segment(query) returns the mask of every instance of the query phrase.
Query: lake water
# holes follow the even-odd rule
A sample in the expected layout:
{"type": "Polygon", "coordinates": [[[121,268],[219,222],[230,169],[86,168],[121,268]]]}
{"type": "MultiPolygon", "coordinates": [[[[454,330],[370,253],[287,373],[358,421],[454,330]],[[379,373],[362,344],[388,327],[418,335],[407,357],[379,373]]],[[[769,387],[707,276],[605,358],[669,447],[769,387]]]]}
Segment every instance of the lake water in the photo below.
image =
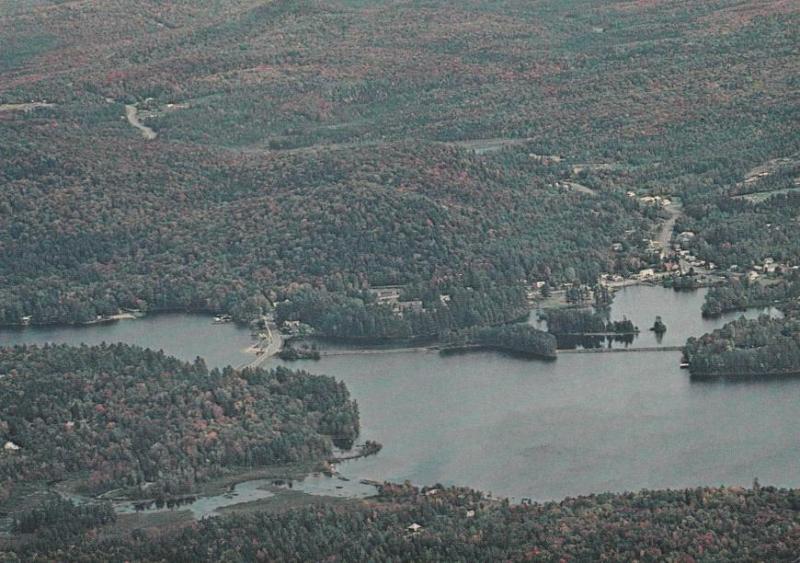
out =
{"type": "Polygon", "coordinates": [[[84,343],[92,345],[108,342],[123,342],[166,352],[185,361],[192,361],[198,356],[202,356],[210,367],[216,366],[221,367],[228,365],[239,366],[254,358],[244,350],[253,343],[250,330],[235,324],[213,324],[209,315],[171,313],[148,316],[134,320],[126,320],[86,326],[53,326],[0,329],[0,347],[18,344],[41,344],[49,342],[77,345],[84,343]]]}
{"type": "MultiPolygon", "coordinates": [[[[756,476],[761,483],[800,487],[800,380],[735,383],[695,383],[679,368],[680,352],[640,352],[609,354],[563,354],[554,362],[526,361],[488,352],[444,357],[432,352],[326,356],[321,361],[287,363],[291,366],[343,379],[360,405],[363,439],[377,440],[385,446],[377,456],[340,464],[339,471],[353,483],[366,479],[466,485],[502,496],[547,500],[595,492],[706,485],[750,485],[756,476]]],[[[119,340],[154,347],[188,360],[202,354],[211,365],[244,363],[248,357],[243,351],[250,343],[249,332],[230,325],[212,325],[207,317],[172,315],[77,329],[30,329],[0,333],[0,343],[59,341],[72,343],[119,340]]],[[[646,330],[660,314],[668,328],[660,345],[674,346],[719,326],[739,314],[708,321],[699,316],[704,292],[684,293],[641,285],[618,292],[611,318],[628,317],[643,330],[633,346],[656,346],[655,336],[646,330]]],[[[337,480],[314,476],[311,489],[346,491],[337,480]]],[[[272,359],[266,367],[283,363],[272,359]]]]}
{"type": "MultiPolygon", "coordinates": [[[[683,346],[689,336],[699,336],[739,317],[755,318],[763,314],[774,316],[782,316],[779,310],[772,308],[759,309],[755,308],[744,312],[728,313],[717,319],[704,319],[701,314],[701,309],[707,290],[703,289],[689,292],[685,291],[679,292],[651,286],[631,286],[620,289],[615,295],[610,314],[611,320],[630,319],[641,331],[631,344],[613,342],[612,348],[646,348],[664,346],[683,346]],[[657,316],[661,316],[668,330],[660,337],[649,330],[657,316]]],[[[537,315],[533,313],[529,322],[535,326],[546,327],[546,323],[537,322],[537,315]]]]}

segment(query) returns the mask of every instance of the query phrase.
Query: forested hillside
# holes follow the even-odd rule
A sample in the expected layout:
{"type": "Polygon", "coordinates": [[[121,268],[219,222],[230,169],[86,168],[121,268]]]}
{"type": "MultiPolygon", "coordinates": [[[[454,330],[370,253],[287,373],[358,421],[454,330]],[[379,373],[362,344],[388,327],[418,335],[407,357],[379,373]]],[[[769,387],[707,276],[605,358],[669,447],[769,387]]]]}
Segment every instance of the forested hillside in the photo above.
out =
{"type": "Polygon", "coordinates": [[[685,490],[593,495],[540,505],[524,506],[489,500],[479,493],[465,489],[428,489],[423,492],[409,486],[386,486],[377,502],[354,503],[342,508],[313,507],[278,515],[265,513],[206,519],[180,533],[149,539],[146,532],[139,531],[134,539],[99,540],[88,534],[56,542],[46,536],[17,553],[6,553],[8,561],[92,560],[115,561],[385,561],[794,561],[800,545],[797,532],[800,497],[797,491],[758,486],[751,491],[740,488],[701,488],[685,490]]]}
{"type": "MultiPolygon", "coordinates": [[[[767,240],[780,240],[780,255],[795,256],[794,199],[736,200],[747,191],[732,189],[751,169],[797,152],[799,6],[786,0],[682,2],[520,1],[318,2],[313,0],[93,1],[83,3],[27,0],[0,5],[0,324],[87,321],[128,308],[145,310],[183,309],[232,312],[238,319],[252,318],[302,284],[334,292],[358,291],[373,284],[425,284],[432,291],[478,273],[499,285],[516,286],[524,280],[593,282],[601,271],[634,272],[650,260],[643,239],[651,238],[661,222],[656,208],[642,206],[624,192],[678,194],[689,204],[684,225],[701,232],[699,254],[722,261],[762,258],[767,240]],[[741,241],[741,230],[770,222],[781,227],[780,239],[769,238],[754,246],[741,241]],[[729,224],[723,233],[704,223],[704,213],[729,224]],[[135,110],[149,140],[125,116],[135,110]]],[[[785,191],[795,176],[789,162],[784,179],[766,187],[785,191]]]]}
{"type": "Polygon", "coordinates": [[[0,451],[0,499],[16,485],[33,480],[58,480],[81,473],[86,476],[83,487],[93,494],[120,487],[129,488],[131,494],[166,495],[191,492],[197,483],[219,475],[227,468],[260,466],[299,461],[318,461],[331,454],[331,441],[349,448],[359,431],[358,412],[344,385],[331,378],[277,368],[273,371],[220,369],[208,370],[201,358],[191,365],[157,352],[121,344],[92,347],[55,346],[0,348],[0,439],[16,447],[0,451]]]}

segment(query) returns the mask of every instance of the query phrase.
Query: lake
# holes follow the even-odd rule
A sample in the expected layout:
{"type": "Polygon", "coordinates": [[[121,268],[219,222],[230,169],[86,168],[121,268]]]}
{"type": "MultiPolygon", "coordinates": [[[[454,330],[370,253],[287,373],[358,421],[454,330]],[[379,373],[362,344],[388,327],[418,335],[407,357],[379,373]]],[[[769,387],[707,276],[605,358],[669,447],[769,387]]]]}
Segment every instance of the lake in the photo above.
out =
{"type": "MultiPolygon", "coordinates": [[[[691,383],[687,371],[679,369],[680,352],[639,352],[608,354],[563,354],[554,362],[522,360],[487,352],[450,356],[421,352],[322,357],[319,362],[293,362],[285,365],[343,379],[358,402],[362,421],[361,439],[379,440],[385,447],[377,456],[339,464],[340,473],[354,482],[365,479],[465,485],[519,501],[523,496],[542,501],[595,492],[707,485],[750,485],[757,476],[761,483],[800,487],[800,380],[736,383],[691,383]]],[[[199,354],[211,365],[242,364],[250,357],[242,351],[250,344],[249,331],[230,325],[213,325],[208,317],[192,315],[161,315],[150,318],[81,328],[35,328],[0,332],[1,343],[81,342],[120,341],[158,348],[189,361],[199,354]]],[[[643,330],[632,346],[648,347],[658,345],[648,328],[659,314],[668,327],[660,346],[674,346],[719,326],[739,315],[704,321],[699,313],[705,292],[679,293],[655,287],[635,286],[618,292],[612,311],[614,320],[626,315],[643,330]]],[[[315,477],[318,487],[332,489],[315,477]]],[[[272,359],[265,367],[283,364],[272,359]]]]}
{"type": "MultiPolygon", "coordinates": [[[[641,331],[631,344],[612,342],[612,348],[646,348],[664,346],[683,346],[689,336],[699,336],[739,317],[755,318],[762,314],[778,317],[782,316],[779,310],[772,308],[760,309],[756,308],[743,312],[728,313],[717,319],[704,319],[700,313],[707,289],[692,291],[675,291],[652,286],[637,285],[623,288],[616,292],[610,313],[610,320],[622,320],[626,318],[632,321],[641,331]],[[660,337],[650,330],[657,316],[661,316],[667,328],[666,332],[660,337]]],[[[536,312],[531,315],[529,322],[535,326],[545,329],[546,323],[538,322],[536,312]]]]}
{"type": "Polygon", "coordinates": [[[227,365],[240,366],[254,357],[244,351],[252,343],[251,330],[234,324],[212,324],[212,316],[197,314],[166,313],[135,319],[83,326],[38,326],[0,330],[0,346],[9,346],[17,344],[42,344],[49,342],[78,345],[82,343],[93,345],[105,342],[123,342],[166,352],[185,361],[192,361],[198,356],[203,357],[209,366],[223,367],[227,365]]]}

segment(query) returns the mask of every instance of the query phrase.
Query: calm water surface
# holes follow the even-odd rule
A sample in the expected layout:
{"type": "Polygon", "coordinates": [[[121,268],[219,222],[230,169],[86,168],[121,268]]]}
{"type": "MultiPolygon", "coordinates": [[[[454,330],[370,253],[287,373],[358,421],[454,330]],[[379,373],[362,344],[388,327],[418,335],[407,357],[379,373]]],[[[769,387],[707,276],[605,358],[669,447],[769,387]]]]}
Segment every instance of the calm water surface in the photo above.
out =
{"type": "Polygon", "coordinates": [[[133,320],[123,320],[110,323],[85,326],[61,326],[29,327],[17,329],[0,329],[0,346],[23,344],[65,343],[73,345],[121,342],[159,350],[187,361],[192,361],[198,356],[204,357],[209,366],[223,367],[227,365],[239,366],[253,358],[244,351],[252,342],[249,329],[233,324],[213,324],[211,316],[195,314],[160,314],[133,320]]]}
{"type": "MultiPolygon", "coordinates": [[[[503,496],[544,500],[594,492],[723,484],[750,485],[756,476],[763,483],[800,487],[800,379],[754,383],[693,383],[679,366],[679,352],[642,352],[607,354],[563,354],[553,363],[514,359],[490,352],[445,357],[425,352],[323,357],[319,362],[298,362],[287,365],[344,379],[360,406],[363,439],[374,439],[385,445],[378,456],[340,464],[340,472],[354,483],[367,479],[467,485],[503,496]]],[[[190,315],[169,315],[88,328],[31,328],[22,331],[0,332],[0,343],[82,342],[121,341],[153,347],[190,361],[200,354],[212,365],[241,364],[249,357],[242,351],[250,344],[249,331],[230,325],[212,325],[209,318],[190,315]]],[[[703,320],[699,314],[704,292],[680,293],[653,287],[632,287],[618,292],[611,317],[628,316],[643,332],[632,346],[656,346],[655,336],[646,330],[660,314],[669,328],[660,345],[673,346],[720,326],[738,314],[715,320],[703,320]]],[[[311,478],[310,489],[346,491],[336,479],[311,478]]]]}

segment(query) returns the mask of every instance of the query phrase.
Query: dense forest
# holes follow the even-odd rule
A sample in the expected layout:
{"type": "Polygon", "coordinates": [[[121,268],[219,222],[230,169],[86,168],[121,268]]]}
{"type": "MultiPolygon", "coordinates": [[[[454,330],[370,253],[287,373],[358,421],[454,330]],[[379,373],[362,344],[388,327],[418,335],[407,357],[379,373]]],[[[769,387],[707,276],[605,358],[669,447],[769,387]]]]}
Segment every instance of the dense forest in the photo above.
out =
{"type": "Polygon", "coordinates": [[[724,377],[737,378],[800,375],[800,321],[791,319],[773,319],[764,316],[755,320],[740,319],[727,324],[722,328],[698,338],[689,338],[684,348],[684,355],[693,378],[713,378],[724,377]]]}
{"type": "Polygon", "coordinates": [[[728,284],[710,288],[706,295],[702,310],[703,317],[715,317],[729,311],[743,311],[748,308],[755,307],[785,306],[791,302],[800,298],[800,275],[795,271],[790,277],[767,284],[756,281],[751,282],[746,278],[740,279],[731,279],[728,284]]]}
{"type": "Polygon", "coordinates": [[[647,246],[665,215],[625,192],[678,195],[687,204],[679,228],[698,230],[696,253],[720,263],[758,261],[768,250],[781,260],[797,255],[795,169],[789,161],[759,188],[780,193],[761,202],[745,199],[756,186],[734,189],[753,168],[799,153],[796,54],[800,24],[797,5],[783,0],[745,1],[714,0],[680,7],[673,3],[579,0],[390,2],[221,0],[213,3],[98,0],[76,4],[21,0],[0,9],[0,287],[0,324],[85,322],[126,309],[220,311],[247,321],[301,286],[347,295],[380,284],[471,287],[462,278],[475,272],[507,287],[533,281],[593,283],[602,272],[634,273],[652,261],[647,246]],[[127,103],[158,137],[148,140],[125,119],[127,103]]]}
{"type": "Polygon", "coordinates": [[[421,490],[407,485],[385,485],[378,500],[352,503],[338,508],[315,506],[280,514],[262,512],[205,519],[174,534],[158,535],[139,530],[130,538],[103,539],[98,533],[62,539],[40,538],[16,552],[0,553],[3,561],[216,561],[233,562],[266,561],[649,561],[795,561],[800,545],[797,529],[800,507],[799,491],[756,486],[752,488],[705,488],[596,495],[534,505],[511,505],[466,489],[433,487],[421,490]]]}
{"type": "Polygon", "coordinates": [[[678,221],[678,230],[697,233],[688,245],[689,249],[700,258],[711,261],[722,267],[743,270],[753,267],[758,268],[766,259],[771,258],[785,267],[800,265],[800,223],[796,220],[800,206],[800,157],[796,154],[787,160],[795,164],[788,170],[777,165],[769,167],[748,178],[755,180],[735,183],[732,188],[716,190],[690,196],[690,204],[685,207],[685,216],[678,221]]]}
{"type": "Polygon", "coordinates": [[[131,495],[170,495],[192,491],[196,483],[221,474],[226,468],[262,466],[297,461],[317,461],[331,454],[331,442],[350,448],[359,430],[358,409],[344,385],[326,376],[315,376],[282,368],[236,371],[231,368],[209,370],[200,358],[191,365],[157,352],[121,344],[86,347],[57,346],[0,348],[0,393],[5,399],[0,407],[0,438],[19,449],[0,452],[0,497],[21,482],[40,479],[57,480],[81,472],[87,476],[82,487],[94,494],[120,487],[128,488],[131,495]]]}
{"type": "Polygon", "coordinates": [[[306,289],[290,294],[287,301],[279,303],[275,312],[276,322],[297,321],[310,325],[318,336],[345,339],[375,340],[425,338],[430,339],[437,338],[444,332],[479,325],[494,325],[514,321],[527,314],[528,304],[524,290],[519,286],[497,286],[491,284],[481,287],[476,279],[476,287],[452,287],[445,300],[440,293],[422,293],[416,301],[421,306],[405,311],[395,311],[390,305],[379,303],[368,292],[361,292],[350,295],[319,290],[306,289]]]}
{"type": "Polygon", "coordinates": [[[492,327],[477,327],[448,333],[443,336],[443,345],[442,352],[447,353],[473,348],[491,349],[510,353],[515,355],[548,359],[555,359],[557,355],[557,346],[555,337],[528,324],[518,323],[492,327]]]}

